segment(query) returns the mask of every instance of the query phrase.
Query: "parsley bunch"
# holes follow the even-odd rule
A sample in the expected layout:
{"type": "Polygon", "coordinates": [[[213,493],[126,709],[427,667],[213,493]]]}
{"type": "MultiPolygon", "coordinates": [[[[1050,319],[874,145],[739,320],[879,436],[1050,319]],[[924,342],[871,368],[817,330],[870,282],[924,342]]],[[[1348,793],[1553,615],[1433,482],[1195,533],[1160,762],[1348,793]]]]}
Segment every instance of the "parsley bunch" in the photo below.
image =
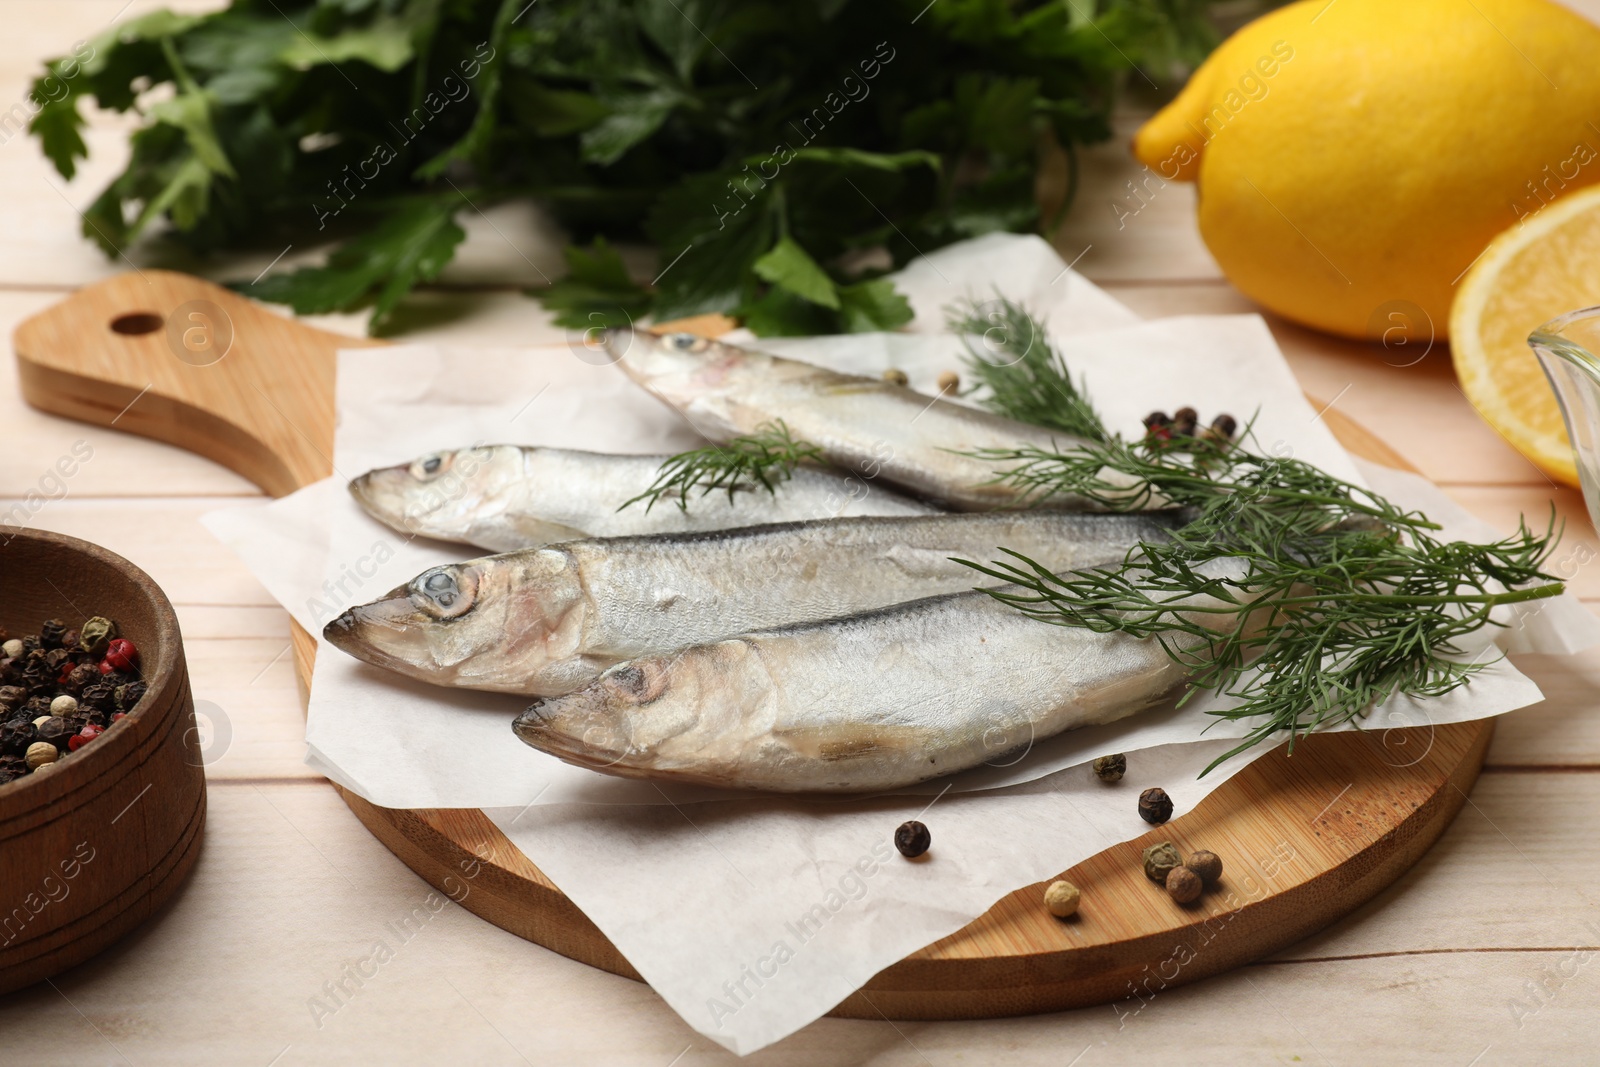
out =
{"type": "Polygon", "coordinates": [[[155,228],[198,251],[339,242],[322,266],[270,274],[242,290],[308,314],[372,307],[372,329],[393,328],[396,308],[413,288],[438,276],[465,235],[458,220],[509,198],[535,198],[572,234],[568,276],[536,294],[572,328],[722,311],[766,335],[894,328],[911,318],[906,300],[880,275],[917,254],[984,232],[1041,227],[1034,189],[1042,159],[1107,138],[1114,93],[1137,66],[1139,83],[1196,64],[1215,41],[1207,0],[291,0],[236,0],[213,15],[154,12],[115,26],[71,55],[51,62],[31,93],[32,131],[64,178],[87,156],[80,100],[139,116],[128,165],[86,212],[84,233],[114,255],[155,228]],[[613,244],[646,240],[659,250],[657,276],[646,286],[631,278],[613,244]]]}

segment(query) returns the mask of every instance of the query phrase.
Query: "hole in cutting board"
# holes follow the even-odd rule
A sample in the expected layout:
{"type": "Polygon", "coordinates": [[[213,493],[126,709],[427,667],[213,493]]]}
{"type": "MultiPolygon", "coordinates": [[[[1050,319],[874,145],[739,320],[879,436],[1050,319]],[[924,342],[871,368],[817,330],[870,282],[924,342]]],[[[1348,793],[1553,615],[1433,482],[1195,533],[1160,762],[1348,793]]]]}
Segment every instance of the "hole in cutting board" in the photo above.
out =
{"type": "Polygon", "coordinates": [[[162,329],[165,321],[161,315],[151,312],[134,312],[119,316],[111,321],[110,328],[115,332],[125,335],[141,335],[155,332],[162,329]]]}

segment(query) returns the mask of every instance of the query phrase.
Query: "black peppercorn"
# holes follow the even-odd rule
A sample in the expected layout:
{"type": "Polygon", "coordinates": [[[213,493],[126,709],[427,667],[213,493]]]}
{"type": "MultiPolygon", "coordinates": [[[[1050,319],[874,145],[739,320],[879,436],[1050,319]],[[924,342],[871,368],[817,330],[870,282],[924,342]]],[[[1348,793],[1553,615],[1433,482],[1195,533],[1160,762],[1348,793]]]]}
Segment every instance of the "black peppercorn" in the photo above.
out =
{"type": "Polygon", "coordinates": [[[927,852],[931,844],[931,835],[927,826],[919,821],[912,820],[904,823],[896,829],[894,836],[894,843],[899,852],[908,858],[915,858],[927,852]]]}
{"type": "Polygon", "coordinates": [[[17,708],[27,701],[28,692],[22,687],[13,685],[0,686],[0,707],[11,709],[17,708]]]}
{"type": "Polygon", "coordinates": [[[69,738],[81,728],[63,717],[51,717],[36,728],[36,741],[43,741],[55,745],[59,748],[65,748],[69,738]]]}
{"type": "Polygon", "coordinates": [[[51,714],[51,698],[47,696],[35,696],[29,698],[24,705],[24,709],[27,714],[29,721],[40,716],[51,714]]]}
{"type": "Polygon", "coordinates": [[[1165,412],[1159,411],[1153,411],[1143,419],[1143,424],[1147,430],[1153,430],[1158,427],[1163,427],[1170,426],[1172,420],[1165,412]]]}
{"type": "Polygon", "coordinates": [[[1174,413],[1170,429],[1174,435],[1193,436],[1198,422],[1198,414],[1194,408],[1185,406],[1174,413]]]}
{"type": "Polygon", "coordinates": [[[27,746],[37,739],[31,721],[21,720],[6,723],[0,726],[0,754],[21,756],[25,753],[27,746]]]}
{"type": "Polygon", "coordinates": [[[1211,428],[1215,434],[1224,439],[1232,439],[1237,429],[1237,421],[1229,414],[1220,414],[1212,420],[1211,428]]]}
{"type": "Polygon", "coordinates": [[[24,756],[7,754],[0,757],[0,784],[28,774],[28,770],[24,756]]]}
{"type": "Polygon", "coordinates": [[[107,725],[109,721],[108,714],[104,711],[96,709],[92,709],[83,715],[86,724],[99,726],[103,727],[107,725]]]}
{"type": "Polygon", "coordinates": [[[1141,793],[1138,803],[1138,813],[1146,822],[1157,825],[1164,823],[1169,820],[1173,812],[1173,803],[1164,789],[1154,787],[1145,790],[1141,793]]]}
{"type": "Polygon", "coordinates": [[[119,710],[130,711],[135,707],[147,690],[147,684],[141,681],[132,681],[116,687],[114,691],[115,703],[119,710]]]}
{"type": "Polygon", "coordinates": [[[68,662],[69,654],[67,650],[62,648],[52,648],[45,652],[45,661],[54,672],[59,676],[62,665],[68,662]]]}
{"type": "Polygon", "coordinates": [[[42,651],[42,645],[37,635],[30,635],[23,636],[22,641],[25,655],[37,651],[42,651]]]}
{"type": "Polygon", "coordinates": [[[97,682],[102,677],[97,667],[91,664],[79,664],[69,672],[63,685],[64,690],[74,695],[79,695],[87,687],[97,682]]]}
{"type": "Polygon", "coordinates": [[[50,619],[43,622],[40,627],[39,638],[42,647],[53,650],[61,648],[67,627],[63,621],[58,619],[50,619]]]}
{"type": "Polygon", "coordinates": [[[82,654],[82,650],[79,646],[80,635],[80,631],[76,629],[68,629],[63,634],[61,638],[61,646],[77,654],[82,654]]]}
{"type": "Polygon", "coordinates": [[[103,710],[111,710],[115,705],[114,687],[104,682],[98,682],[84,688],[80,696],[80,703],[89,708],[103,710]]]}

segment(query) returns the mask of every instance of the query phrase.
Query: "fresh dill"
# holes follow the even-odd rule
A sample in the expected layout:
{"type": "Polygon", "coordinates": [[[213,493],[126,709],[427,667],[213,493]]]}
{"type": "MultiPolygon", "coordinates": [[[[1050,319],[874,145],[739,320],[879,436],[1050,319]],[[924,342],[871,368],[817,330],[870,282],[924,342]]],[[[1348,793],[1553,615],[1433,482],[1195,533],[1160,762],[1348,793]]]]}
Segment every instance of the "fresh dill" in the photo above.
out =
{"type": "Polygon", "coordinates": [[[812,444],[796,439],[782,420],[760,424],[752,434],[735,437],[726,442],[674,455],[663,462],[655,480],[647,490],[622,504],[619,511],[637,502],[646,501],[646,512],[664,498],[672,499],[682,511],[687,511],[692,492],[698,488],[700,497],[724,489],[732,500],[736,492],[763,488],[774,495],[779,484],[789,479],[797,466],[806,461],[823,462],[823,450],[812,444]]]}
{"type": "Polygon", "coordinates": [[[1052,344],[1042,326],[1021,304],[999,295],[982,303],[970,298],[947,308],[947,327],[961,337],[966,353],[966,366],[973,377],[991,392],[982,402],[993,411],[1013,419],[1095,441],[1105,441],[1109,436],[1081,381],[1074,382],[1059,351],[1052,344]]]}
{"type": "Polygon", "coordinates": [[[1560,535],[1553,524],[1540,536],[1521,525],[1516,534],[1488,545],[1440,540],[1436,525],[1362,487],[1340,480],[1301,460],[1257,455],[1232,442],[1200,437],[1171,442],[1111,440],[1061,454],[1032,448],[981,452],[1004,469],[997,481],[1024,488],[1034,500],[1069,493],[1121,512],[1155,505],[1186,507],[1193,518],[1162,542],[1139,544],[1118,564],[1056,575],[1020,553],[1001,548],[1004,559],[968,566],[1008,586],[990,591],[996,598],[1044,621],[1154,639],[1190,673],[1186,701],[1202,690],[1218,693],[1235,702],[1212,715],[1255,722],[1245,739],[1205,770],[1281,732],[1290,736],[1361,719],[1370,708],[1394,695],[1437,696],[1463,685],[1487,663],[1468,659],[1460,639],[1484,627],[1504,625],[1491,616],[1496,607],[1559,595],[1564,585],[1542,569],[1560,535]]]}

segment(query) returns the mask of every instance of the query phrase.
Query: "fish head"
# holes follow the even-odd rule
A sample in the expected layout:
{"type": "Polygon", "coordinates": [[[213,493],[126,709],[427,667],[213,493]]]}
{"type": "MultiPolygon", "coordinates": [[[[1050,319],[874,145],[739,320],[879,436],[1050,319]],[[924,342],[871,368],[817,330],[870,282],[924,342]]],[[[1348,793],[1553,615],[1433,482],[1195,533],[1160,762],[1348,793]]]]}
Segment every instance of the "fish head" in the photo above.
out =
{"type": "Polygon", "coordinates": [[[577,765],[618,775],[692,778],[707,784],[728,784],[703,773],[703,767],[737,766],[739,753],[765,730],[762,709],[774,686],[758,654],[743,641],[732,639],[653,656],[646,656],[612,666],[584,689],[534,703],[514,721],[514,731],[526,744],[577,765]]]}
{"type": "Polygon", "coordinates": [[[580,641],[586,603],[575,567],[566,553],[545,549],[433,567],[375,601],[348,609],[324,627],[324,637],[334,646],[360,660],[420,680],[443,685],[516,693],[560,691],[538,687],[554,666],[569,660],[580,641]]]}
{"type": "Polygon", "coordinates": [[[404,464],[371,470],[350,481],[349,491],[365,511],[389,527],[408,533],[450,539],[464,537],[485,512],[493,510],[492,502],[522,477],[523,451],[514,445],[492,445],[428,453],[404,464]]]}
{"type": "Polygon", "coordinates": [[[683,331],[661,334],[619,328],[608,333],[605,344],[616,362],[634,381],[676,409],[687,414],[745,386],[760,382],[772,358],[683,331]]]}

